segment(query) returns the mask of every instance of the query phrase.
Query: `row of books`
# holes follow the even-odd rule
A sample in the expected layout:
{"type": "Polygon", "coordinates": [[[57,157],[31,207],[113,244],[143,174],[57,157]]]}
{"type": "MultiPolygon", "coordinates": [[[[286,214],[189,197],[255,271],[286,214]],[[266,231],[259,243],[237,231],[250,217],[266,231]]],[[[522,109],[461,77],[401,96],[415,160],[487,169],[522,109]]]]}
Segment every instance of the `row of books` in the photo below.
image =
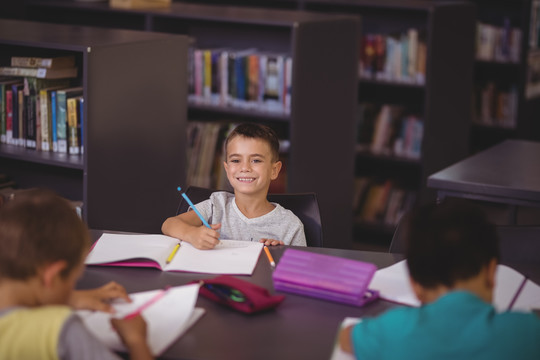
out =
{"type": "Polygon", "coordinates": [[[289,114],[291,105],[292,75],[292,58],[288,55],[284,54],[261,52],[255,49],[236,50],[219,48],[215,49],[207,49],[191,48],[189,62],[189,99],[192,103],[216,106],[231,107],[284,114],[289,114]]]}
{"type": "Polygon", "coordinates": [[[426,44],[418,30],[411,27],[407,32],[394,35],[392,34],[366,34],[362,36],[360,50],[359,76],[361,78],[423,85],[425,83],[426,67],[426,44]]]}
{"type": "Polygon", "coordinates": [[[509,128],[516,128],[518,101],[518,94],[517,89],[514,85],[508,90],[504,90],[500,88],[493,82],[489,82],[476,88],[475,93],[475,122],[482,125],[509,128]]]}
{"type": "MultiPolygon", "coordinates": [[[[223,163],[225,159],[224,141],[228,134],[238,124],[230,121],[209,122],[195,121],[189,121],[187,129],[187,172],[186,179],[187,185],[197,186],[215,189],[232,191],[232,188],[228,181],[224,168],[223,163]]],[[[277,179],[271,182],[269,193],[284,193],[286,190],[286,180],[287,176],[286,157],[281,153],[280,158],[283,164],[281,171],[277,179]]],[[[280,140],[280,151],[287,151],[289,144],[288,140],[280,140]]]]}
{"type": "Polygon", "coordinates": [[[511,27],[509,18],[505,17],[503,21],[503,26],[499,26],[478,22],[476,26],[476,59],[486,61],[507,62],[518,63],[520,59],[522,32],[519,28],[511,27]]]}
{"type": "Polygon", "coordinates": [[[353,210],[355,221],[363,223],[380,224],[392,226],[397,225],[402,215],[412,208],[416,200],[416,192],[402,188],[389,179],[383,180],[375,179],[371,177],[363,176],[355,178],[354,182],[353,205],[353,210]]]}
{"type": "Polygon", "coordinates": [[[83,152],[82,131],[84,99],[82,95],[82,87],[72,87],[69,79],[44,79],[33,77],[1,77],[0,82],[0,143],[4,143],[38,150],[74,154],[79,154],[83,152]]]}
{"type": "Polygon", "coordinates": [[[529,35],[529,49],[536,49],[540,48],[540,0],[532,0],[531,3],[529,35]]]}
{"type": "Polygon", "coordinates": [[[384,104],[380,105],[369,103],[363,103],[360,107],[360,118],[357,143],[359,151],[368,151],[375,154],[380,155],[401,157],[411,159],[419,159],[421,156],[421,152],[424,128],[423,120],[414,114],[406,113],[404,107],[397,105],[384,104]]]}

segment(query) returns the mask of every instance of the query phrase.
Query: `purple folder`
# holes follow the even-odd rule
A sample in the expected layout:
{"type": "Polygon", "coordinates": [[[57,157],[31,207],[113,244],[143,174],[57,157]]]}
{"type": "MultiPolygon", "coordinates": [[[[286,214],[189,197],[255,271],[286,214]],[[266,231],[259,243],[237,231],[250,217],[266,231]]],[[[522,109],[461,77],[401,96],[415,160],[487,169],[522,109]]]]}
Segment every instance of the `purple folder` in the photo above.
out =
{"type": "Polygon", "coordinates": [[[368,286],[377,268],[374,264],[365,262],[293,249],[286,249],[279,262],[273,274],[273,278],[275,290],[303,295],[358,306],[362,306],[378,298],[378,291],[368,290],[368,286]]]}

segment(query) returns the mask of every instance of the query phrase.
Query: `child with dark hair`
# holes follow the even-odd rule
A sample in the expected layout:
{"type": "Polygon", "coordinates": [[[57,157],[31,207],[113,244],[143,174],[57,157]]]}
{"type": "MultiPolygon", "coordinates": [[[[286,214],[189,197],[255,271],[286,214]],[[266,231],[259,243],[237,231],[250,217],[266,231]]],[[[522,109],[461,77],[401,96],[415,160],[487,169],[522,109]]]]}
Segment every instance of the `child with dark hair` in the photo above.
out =
{"type": "MultiPolygon", "coordinates": [[[[71,309],[112,310],[103,300],[120,297],[130,301],[123,287],[115,283],[110,283],[98,289],[74,292],[74,285],[84,269],[84,260],[90,245],[90,236],[86,226],[68,201],[49,191],[34,189],[17,193],[15,197],[0,208],[0,359],[119,359],[88,331],[71,309]]],[[[129,320],[113,319],[112,324],[124,342],[133,359],[152,359],[146,340],[146,325],[141,316],[129,320]]]]}
{"type": "Polygon", "coordinates": [[[224,166],[229,181],[234,190],[234,194],[224,191],[214,192],[209,199],[194,205],[211,226],[211,229],[205,227],[195,213],[191,211],[166,219],[162,226],[162,233],[186,241],[200,249],[211,249],[219,243],[219,238],[261,242],[267,245],[292,245],[307,246],[302,222],[290,211],[275,203],[268,202],[267,198],[270,182],[278,177],[282,164],[279,160],[279,143],[276,133],[269,127],[253,123],[245,123],[237,126],[228,136],[225,142],[225,159],[224,166]]]}
{"type": "Polygon", "coordinates": [[[482,210],[468,201],[449,198],[438,205],[432,204],[421,207],[412,213],[406,224],[406,256],[412,288],[422,304],[419,308],[400,308],[391,310],[375,318],[366,318],[356,325],[343,329],[340,334],[340,343],[343,350],[353,353],[359,359],[536,359],[540,359],[540,319],[532,313],[509,312],[497,313],[492,304],[496,270],[499,257],[498,238],[494,225],[488,222],[482,210]]]}

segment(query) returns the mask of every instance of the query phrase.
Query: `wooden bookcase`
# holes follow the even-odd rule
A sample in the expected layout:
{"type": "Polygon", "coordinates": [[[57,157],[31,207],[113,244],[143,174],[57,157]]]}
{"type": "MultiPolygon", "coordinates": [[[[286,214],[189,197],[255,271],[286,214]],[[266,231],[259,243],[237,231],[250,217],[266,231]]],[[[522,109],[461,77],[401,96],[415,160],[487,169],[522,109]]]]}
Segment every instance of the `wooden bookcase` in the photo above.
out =
{"type": "MultiPolygon", "coordinates": [[[[364,151],[356,152],[355,177],[372,176],[382,180],[388,179],[416,195],[416,203],[435,199],[435,194],[425,186],[429,175],[469,155],[469,140],[472,106],[471,96],[472,90],[475,25],[475,5],[465,1],[455,2],[404,1],[400,0],[379,1],[367,0],[298,0],[294,1],[276,0],[274,6],[289,6],[294,2],[297,8],[316,12],[354,14],[362,18],[361,34],[386,34],[405,33],[409,29],[415,29],[423,35],[427,48],[425,78],[424,84],[410,84],[399,82],[359,78],[358,103],[387,104],[400,105],[418,115],[424,123],[420,157],[416,159],[407,159],[390,155],[383,156],[364,151]]],[[[357,241],[371,240],[387,244],[392,237],[395,227],[380,221],[361,221],[355,221],[354,233],[357,241]]]]}
{"type": "Polygon", "coordinates": [[[189,105],[189,120],[225,119],[232,122],[255,121],[267,124],[275,128],[290,141],[290,149],[287,155],[287,192],[313,192],[317,194],[321,210],[325,247],[347,248],[351,246],[352,215],[350,209],[353,188],[354,166],[354,135],[356,113],[358,44],[360,18],[343,15],[331,15],[288,10],[206,5],[173,2],[170,8],[162,10],[132,10],[112,9],[105,3],[49,2],[30,2],[27,8],[27,17],[35,20],[136,29],[157,32],[184,34],[194,38],[198,47],[227,47],[238,49],[254,47],[262,51],[288,53],[293,57],[291,115],[275,115],[262,111],[189,105]]]}
{"type": "Polygon", "coordinates": [[[534,74],[530,73],[529,58],[540,67],[540,52],[537,41],[535,45],[530,45],[531,37],[537,37],[538,27],[531,23],[535,0],[518,0],[514,1],[500,0],[489,1],[485,0],[470,0],[476,7],[476,22],[484,27],[506,32],[504,36],[510,36],[507,43],[495,39],[493,35],[481,36],[483,44],[477,44],[477,53],[485,54],[486,49],[492,56],[476,56],[474,71],[476,113],[481,112],[483,102],[482,89],[487,93],[487,84],[491,84],[495,94],[491,95],[492,99],[491,116],[486,117],[496,119],[490,122],[482,121],[481,115],[474,119],[471,134],[471,154],[483,150],[509,138],[540,140],[540,124],[537,118],[540,111],[540,93],[538,80],[534,80],[534,74]],[[515,54],[509,59],[500,56],[498,48],[511,47],[505,51],[515,54]],[[520,39],[512,39],[512,35],[508,30],[518,30],[521,34],[520,39]],[[500,120],[501,114],[510,113],[511,120],[506,123],[500,120]],[[501,100],[500,95],[504,98],[509,92],[513,95],[513,101],[501,100]],[[490,41],[486,41],[486,37],[491,38],[494,45],[489,46],[490,41]],[[535,88],[535,92],[529,94],[529,90],[535,88]]]}
{"type": "Polygon", "coordinates": [[[71,200],[83,201],[83,216],[90,228],[155,233],[160,232],[161,224],[166,217],[174,214],[180,200],[175,187],[185,179],[185,145],[183,141],[186,124],[186,90],[185,86],[188,40],[185,36],[134,31],[51,24],[16,20],[0,20],[0,62],[8,66],[11,56],[51,56],[61,54],[73,54],[80,72],[75,85],[82,86],[85,100],[83,130],[84,155],[71,155],[32,150],[12,145],[0,144],[0,170],[11,176],[20,188],[35,187],[51,188],[71,200]]]}

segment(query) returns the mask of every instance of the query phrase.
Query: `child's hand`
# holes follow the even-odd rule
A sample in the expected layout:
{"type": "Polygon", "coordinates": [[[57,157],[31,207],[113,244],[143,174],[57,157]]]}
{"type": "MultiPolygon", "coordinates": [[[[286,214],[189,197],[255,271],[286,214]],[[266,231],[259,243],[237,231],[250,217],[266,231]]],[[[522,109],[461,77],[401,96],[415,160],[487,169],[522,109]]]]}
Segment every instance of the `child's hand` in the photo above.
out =
{"type": "Polygon", "coordinates": [[[267,239],[264,238],[259,240],[259,242],[264,243],[264,245],[269,246],[273,246],[284,245],[284,242],[282,241],[277,240],[273,239],[267,239]]]}
{"type": "Polygon", "coordinates": [[[108,312],[112,312],[113,308],[108,302],[113,299],[119,298],[131,303],[131,301],[124,287],[113,281],[111,281],[105,285],[96,289],[84,290],[77,290],[72,293],[69,303],[69,305],[75,309],[94,310],[108,312]]]}
{"type": "Polygon", "coordinates": [[[111,318],[111,323],[113,327],[117,332],[130,353],[131,359],[152,359],[153,357],[147,343],[147,326],[145,320],[140,314],[130,319],[120,319],[111,318]]]}
{"type": "Polygon", "coordinates": [[[351,338],[351,336],[352,326],[349,326],[340,331],[339,336],[339,344],[342,350],[349,353],[353,353],[351,338]]]}
{"type": "Polygon", "coordinates": [[[193,230],[189,235],[189,241],[192,245],[198,249],[205,250],[212,249],[221,242],[219,240],[220,233],[216,230],[220,230],[221,224],[211,224],[211,229],[204,226],[200,226],[193,228],[193,230]]]}

